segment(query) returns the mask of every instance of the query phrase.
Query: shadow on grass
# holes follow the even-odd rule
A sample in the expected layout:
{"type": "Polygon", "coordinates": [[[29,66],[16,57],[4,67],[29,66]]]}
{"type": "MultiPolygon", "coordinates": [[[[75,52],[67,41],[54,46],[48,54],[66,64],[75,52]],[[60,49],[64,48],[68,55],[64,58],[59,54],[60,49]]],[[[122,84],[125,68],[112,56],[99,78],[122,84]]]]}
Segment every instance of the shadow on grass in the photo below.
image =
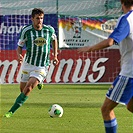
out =
{"type": "MultiPolygon", "coordinates": [[[[64,108],[99,108],[103,105],[102,104],[101,102],[97,103],[99,102],[96,103],[96,102],[91,103],[93,102],[83,103],[84,102],[80,103],[76,102],[78,103],[56,103],[62,106],[64,108]]],[[[25,103],[24,106],[26,106],[28,108],[38,108],[49,107],[53,104],[56,104],[54,103],[25,103]]],[[[10,103],[6,103],[6,106],[12,106],[12,104],[10,103]]],[[[124,107],[121,105],[117,106],[120,107],[124,107]]]]}

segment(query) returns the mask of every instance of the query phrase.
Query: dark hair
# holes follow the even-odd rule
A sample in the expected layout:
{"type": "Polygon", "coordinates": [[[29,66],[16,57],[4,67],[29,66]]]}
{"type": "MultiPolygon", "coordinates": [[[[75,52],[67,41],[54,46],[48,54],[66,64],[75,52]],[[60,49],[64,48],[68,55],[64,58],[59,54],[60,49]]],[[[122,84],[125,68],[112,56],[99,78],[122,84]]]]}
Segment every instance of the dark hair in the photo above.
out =
{"type": "Polygon", "coordinates": [[[44,14],[44,11],[41,9],[39,8],[35,8],[32,10],[31,17],[35,18],[33,17],[37,14],[44,14]]]}
{"type": "Polygon", "coordinates": [[[128,7],[133,6],[133,0],[121,0],[121,3],[128,7]]]}

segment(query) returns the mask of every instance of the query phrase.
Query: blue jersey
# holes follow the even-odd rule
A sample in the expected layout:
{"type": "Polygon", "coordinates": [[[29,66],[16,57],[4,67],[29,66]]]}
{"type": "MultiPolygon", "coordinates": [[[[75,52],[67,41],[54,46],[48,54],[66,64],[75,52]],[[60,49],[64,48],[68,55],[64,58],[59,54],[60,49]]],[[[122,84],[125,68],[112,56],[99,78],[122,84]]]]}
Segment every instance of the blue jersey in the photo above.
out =
{"type": "Polygon", "coordinates": [[[110,38],[114,39],[115,42],[119,44],[119,46],[121,57],[121,70],[120,75],[126,76],[132,78],[133,78],[133,11],[129,11],[129,12],[121,16],[118,20],[116,27],[112,33],[109,37],[110,38]]]}

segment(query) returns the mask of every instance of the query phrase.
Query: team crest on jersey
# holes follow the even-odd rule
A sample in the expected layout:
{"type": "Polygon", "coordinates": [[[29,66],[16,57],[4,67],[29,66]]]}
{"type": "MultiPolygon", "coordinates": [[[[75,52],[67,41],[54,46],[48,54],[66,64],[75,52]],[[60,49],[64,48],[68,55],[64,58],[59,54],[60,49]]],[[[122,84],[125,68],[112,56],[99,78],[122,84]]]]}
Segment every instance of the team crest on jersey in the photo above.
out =
{"type": "Polygon", "coordinates": [[[38,46],[42,46],[46,44],[46,39],[42,37],[39,37],[34,40],[34,44],[38,46]]]}

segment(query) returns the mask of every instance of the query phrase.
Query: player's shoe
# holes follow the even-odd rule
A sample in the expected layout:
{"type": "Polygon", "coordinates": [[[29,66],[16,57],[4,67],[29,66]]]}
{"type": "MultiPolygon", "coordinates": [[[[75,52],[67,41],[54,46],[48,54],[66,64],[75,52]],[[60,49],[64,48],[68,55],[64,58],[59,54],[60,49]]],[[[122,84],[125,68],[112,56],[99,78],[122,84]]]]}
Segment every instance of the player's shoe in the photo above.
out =
{"type": "Polygon", "coordinates": [[[42,84],[38,84],[37,86],[39,90],[43,89],[44,85],[42,84]]]}
{"type": "Polygon", "coordinates": [[[4,116],[4,117],[8,118],[12,117],[13,113],[12,112],[7,112],[4,116]]]}

